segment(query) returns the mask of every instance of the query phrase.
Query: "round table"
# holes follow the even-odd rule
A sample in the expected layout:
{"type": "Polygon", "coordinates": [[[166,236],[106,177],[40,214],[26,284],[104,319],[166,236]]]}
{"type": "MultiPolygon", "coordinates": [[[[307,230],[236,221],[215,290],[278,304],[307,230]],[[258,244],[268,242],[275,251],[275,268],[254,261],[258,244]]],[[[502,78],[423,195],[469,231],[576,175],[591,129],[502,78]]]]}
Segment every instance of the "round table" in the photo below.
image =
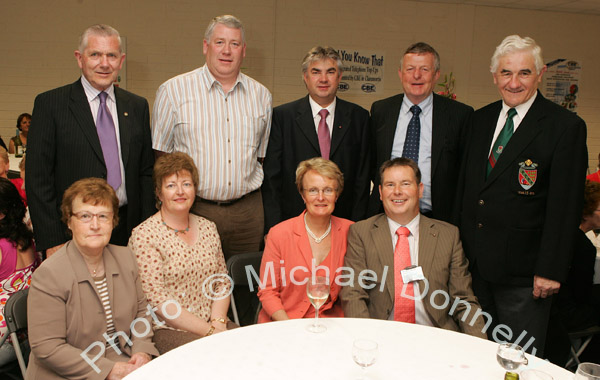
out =
{"type": "MultiPolygon", "coordinates": [[[[203,378],[226,379],[355,379],[361,375],[361,370],[353,361],[351,353],[354,340],[360,338],[372,339],[379,344],[379,355],[376,363],[367,370],[371,379],[449,380],[453,379],[502,380],[505,372],[496,361],[496,343],[464,334],[425,326],[373,319],[331,318],[321,320],[328,327],[326,332],[317,334],[308,332],[305,327],[313,321],[306,319],[300,319],[249,326],[221,333],[186,344],[156,359],[127,376],[125,380],[178,379],[196,379],[203,378]]],[[[557,366],[530,356],[530,368],[539,369],[552,375],[555,380],[572,380],[573,374],[557,366]]]]}

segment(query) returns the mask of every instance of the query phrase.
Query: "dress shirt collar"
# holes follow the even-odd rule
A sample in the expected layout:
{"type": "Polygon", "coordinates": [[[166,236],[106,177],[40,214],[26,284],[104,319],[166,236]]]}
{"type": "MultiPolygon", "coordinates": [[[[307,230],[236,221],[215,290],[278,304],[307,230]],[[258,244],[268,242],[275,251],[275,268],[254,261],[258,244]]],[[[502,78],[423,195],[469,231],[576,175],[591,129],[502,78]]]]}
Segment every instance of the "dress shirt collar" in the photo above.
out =
{"type": "MultiPolygon", "coordinates": [[[[421,108],[421,115],[424,117],[428,117],[432,111],[433,107],[433,92],[427,98],[417,105],[421,108]]],[[[410,101],[406,95],[404,95],[402,104],[401,108],[401,112],[405,113],[409,113],[412,118],[412,113],[410,109],[414,104],[410,101]]]]}
{"type": "MultiPolygon", "coordinates": [[[[515,107],[518,116],[520,120],[523,120],[528,111],[535,100],[537,96],[537,90],[532,97],[530,99],[523,103],[515,107]]],[[[502,110],[501,114],[504,118],[504,120],[506,119],[509,109],[514,107],[512,107],[508,106],[503,100],[502,105],[502,110]]]]}
{"type": "Polygon", "coordinates": [[[334,118],[335,113],[335,109],[336,105],[337,97],[334,97],[334,99],[332,103],[326,107],[324,107],[320,106],[317,102],[313,100],[311,96],[309,95],[308,97],[311,108],[313,119],[317,117],[319,112],[323,109],[327,109],[329,111],[329,115],[334,118]]]}
{"type": "Polygon", "coordinates": [[[404,227],[408,228],[412,236],[418,239],[419,226],[420,218],[420,212],[416,217],[411,220],[408,224],[404,225],[400,224],[388,217],[387,216],[388,223],[392,236],[396,236],[396,232],[399,227],[404,227]]]}
{"type": "MultiPolygon", "coordinates": [[[[89,103],[95,100],[102,91],[100,91],[92,86],[86,78],[82,74],[81,78],[81,82],[84,90],[89,103]]],[[[114,87],[111,83],[110,87],[103,91],[108,94],[108,98],[114,102],[115,102],[114,87]]]]}
{"type": "MultiPolygon", "coordinates": [[[[222,88],[222,84],[216,79],[210,71],[206,64],[205,64],[199,74],[202,78],[205,84],[207,91],[209,91],[217,86],[217,85],[222,88]]],[[[237,77],[236,81],[229,92],[232,92],[239,84],[241,89],[247,88],[247,79],[245,75],[240,72],[237,77]]]]}

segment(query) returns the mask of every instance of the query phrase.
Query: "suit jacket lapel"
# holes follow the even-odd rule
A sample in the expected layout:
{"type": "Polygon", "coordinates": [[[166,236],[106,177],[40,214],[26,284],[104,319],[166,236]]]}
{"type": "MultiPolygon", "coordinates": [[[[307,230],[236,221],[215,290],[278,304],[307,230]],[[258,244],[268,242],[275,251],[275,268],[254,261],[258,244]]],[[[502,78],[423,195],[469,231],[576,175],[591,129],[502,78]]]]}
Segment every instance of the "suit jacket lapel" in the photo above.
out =
{"type": "MultiPolygon", "coordinates": [[[[418,261],[418,265],[421,266],[426,277],[428,274],[432,273],[432,265],[436,250],[437,240],[439,233],[433,220],[421,215],[419,225],[419,238],[418,261]]],[[[423,281],[419,281],[419,286],[422,292],[425,290],[423,281]]]]}
{"type": "Polygon", "coordinates": [[[541,124],[538,122],[545,116],[543,112],[541,103],[543,98],[539,92],[537,97],[516,131],[509,141],[499,158],[494,168],[491,172],[486,183],[486,187],[499,177],[501,173],[509,168],[513,163],[517,157],[526,147],[541,131],[541,124]]]}
{"type": "Polygon", "coordinates": [[[131,107],[130,100],[126,92],[115,86],[115,95],[118,118],[120,143],[122,159],[124,167],[127,167],[127,163],[129,152],[129,143],[131,135],[131,117],[129,116],[131,112],[131,107]]]}
{"type": "Polygon", "coordinates": [[[94,120],[91,111],[88,100],[80,80],[77,80],[71,87],[71,96],[69,104],[69,107],[83,133],[86,137],[92,149],[98,157],[100,161],[104,163],[103,155],[94,120]]]}
{"type": "Polygon", "coordinates": [[[385,160],[391,158],[391,154],[400,111],[403,99],[403,95],[402,94],[398,97],[398,101],[389,108],[382,126],[376,133],[381,142],[377,145],[384,147],[383,154],[385,160]]]}
{"type": "Polygon", "coordinates": [[[307,94],[307,97],[301,102],[297,112],[296,120],[297,126],[302,132],[313,147],[317,152],[320,152],[320,148],[317,134],[315,128],[314,119],[312,115],[312,111],[310,105],[307,94]]]}
{"type": "Polygon", "coordinates": [[[383,268],[389,268],[388,271],[385,287],[392,303],[393,303],[395,287],[394,270],[394,250],[388,222],[385,214],[380,214],[380,216],[374,220],[371,232],[372,239],[374,243],[374,247],[375,253],[378,257],[383,268]]]}
{"type": "Polygon", "coordinates": [[[431,169],[432,177],[435,172],[440,158],[443,146],[444,146],[445,138],[448,128],[448,119],[449,115],[446,108],[446,104],[440,100],[441,98],[438,94],[433,94],[433,104],[432,127],[432,148],[431,169]]]}
{"type": "Polygon", "coordinates": [[[332,135],[330,153],[330,159],[334,155],[336,150],[339,146],[344,136],[347,132],[349,128],[351,119],[350,114],[350,110],[345,102],[337,98],[336,104],[336,108],[334,118],[334,124],[332,127],[332,135]]]}

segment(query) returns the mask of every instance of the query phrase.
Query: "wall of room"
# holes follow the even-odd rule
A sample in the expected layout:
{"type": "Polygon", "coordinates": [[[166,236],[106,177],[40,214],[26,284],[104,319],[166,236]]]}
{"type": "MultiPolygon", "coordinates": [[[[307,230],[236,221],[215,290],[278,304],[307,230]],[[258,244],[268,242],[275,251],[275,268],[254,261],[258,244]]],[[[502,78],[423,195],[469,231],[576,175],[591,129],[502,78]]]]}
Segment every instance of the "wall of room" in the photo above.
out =
{"type": "Polygon", "coordinates": [[[416,1],[372,0],[368,2],[355,0],[308,0],[300,2],[293,0],[223,0],[216,2],[204,0],[106,0],[102,2],[87,0],[3,0],[0,17],[0,134],[6,142],[13,136],[17,115],[32,111],[34,99],[38,93],[75,81],[80,74],[73,54],[80,34],[87,26],[96,23],[109,23],[127,37],[127,89],[147,98],[151,107],[158,86],[171,77],[203,65],[202,42],[204,30],[210,19],[216,15],[230,13],[242,19],[246,26],[248,47],[243,71],[266,85],[273,93],[275,106],[304,96],[306,91],[301,78],[300,64],[306,50],[318,44],[385,52],[384,93],[341,96],[368,109],[373,101],[401,92],[397,69],[402,52],[411,42],[422,41],[430,43],[439,51],[442,61],[442,75],[451,72],[455,74],[458,100],[478,108],[500,98],[489,71],[489,61],[495,47],[506,35],[515,34],[532,37],[543,47],[545,62],[561,57],[579,60],[582,65],[577,113],[587,122],[590,168],[595,169],[600,148],[600,95],[593,88],[600,88],[600,76],[593,67],[600,64],[600,50],[595,48],[600,31],[600,16],[440,3],[421,3],[416,1]]]}

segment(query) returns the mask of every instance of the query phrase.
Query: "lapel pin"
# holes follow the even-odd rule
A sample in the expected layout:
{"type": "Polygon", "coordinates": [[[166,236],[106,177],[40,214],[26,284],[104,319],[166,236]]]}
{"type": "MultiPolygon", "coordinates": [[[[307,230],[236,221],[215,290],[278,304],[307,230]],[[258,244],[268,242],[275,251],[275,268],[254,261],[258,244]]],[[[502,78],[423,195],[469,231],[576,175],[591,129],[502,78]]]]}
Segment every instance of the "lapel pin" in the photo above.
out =
{"type": "Polygon", "coordinates": [[[124,116],[128,116],[128,112],[124,112],[124,116]]]}
{"type": "Polygon", "coordinates": [[[343,127],[341,125],[337,127],[340,129],[343,127]]]}
{"type": "Polygon", "coordinates": [[[436,237],[437,234],[436,233],[432,233],[430,234],[434,237],[436,237]]]}

